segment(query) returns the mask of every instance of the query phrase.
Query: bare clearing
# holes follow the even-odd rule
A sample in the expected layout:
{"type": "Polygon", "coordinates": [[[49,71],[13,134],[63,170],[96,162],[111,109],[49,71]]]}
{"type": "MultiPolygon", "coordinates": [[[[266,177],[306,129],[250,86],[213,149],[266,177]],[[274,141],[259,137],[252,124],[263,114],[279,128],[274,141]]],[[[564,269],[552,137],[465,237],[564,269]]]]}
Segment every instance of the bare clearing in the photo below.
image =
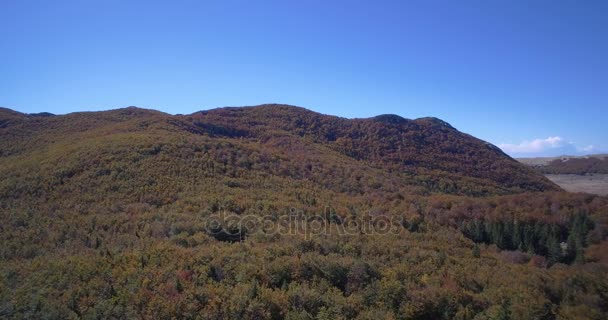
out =
{"type": "Polygon", "coordinates": [[[548,174],[546,177],[567,191],[572,192],[583,192],[601,195],[608,195],[608,174],[581,175],[567,174],[548,174]]]}

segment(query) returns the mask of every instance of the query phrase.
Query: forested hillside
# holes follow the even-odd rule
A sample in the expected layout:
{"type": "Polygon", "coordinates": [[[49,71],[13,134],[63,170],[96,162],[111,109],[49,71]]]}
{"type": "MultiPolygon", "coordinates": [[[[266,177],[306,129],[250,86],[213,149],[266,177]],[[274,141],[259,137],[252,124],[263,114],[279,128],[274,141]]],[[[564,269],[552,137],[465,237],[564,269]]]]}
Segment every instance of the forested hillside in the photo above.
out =
{"type": "Polygon", "coordinates": [[[557,190],[556,186],[549,181],[534,173],[506,155],[495,146],[458,131],[445,122],[435,118],[424,118],[413,120],[404,119],[396,115],[383,115],[366,119],[347,119],[323,115],[300,108],[282,105],[266,105],[257,107],[241,108],[224,108],[196,113],[189,118],[196,124],[212,123],[212,127],[223,128],[228,134],[254,137],[263,141],[285,135],[300,137],[331,149],[351,158],[365,161],[372,166],[407,175],[403,178],[412,183],[423,185],[433,191],[474,195],[491,194],[500,194],[527,191],[557,190]]]}
{"type": "Polygon", "coordinates": [[[334,319],[605,319],[608,312],[608,198],[567,193],[531,169],[515,161],[494,146],[459,131],[440,119],[428,118],[409,120],[391,114],[365,119],[348,119],[323,115],[292,106],[266,105],[254,107],[217,109],[186,115],[172,115],[136,108],[62,115],[41,114],[31,115],[0,108],[0,284],[0,317],[24,319],[39,318],[334,319]]]}

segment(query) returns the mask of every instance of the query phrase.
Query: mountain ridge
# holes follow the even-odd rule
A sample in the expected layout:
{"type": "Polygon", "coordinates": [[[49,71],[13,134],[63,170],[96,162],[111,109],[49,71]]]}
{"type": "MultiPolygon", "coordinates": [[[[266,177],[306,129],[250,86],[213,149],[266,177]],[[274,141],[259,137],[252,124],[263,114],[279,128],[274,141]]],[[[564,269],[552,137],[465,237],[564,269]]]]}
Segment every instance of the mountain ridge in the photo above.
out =
{"type": "Polygon", "coordinates": [[[83,139],[91,139],[99,136],[126,133],[182,135],[201,135],[226,139],[245,139],[262,145],[271,144],[278,148],[277,153],[290,154],[290,149],[302,144],[317,145],[375,168],[389,172],[399,172],[410,185],[424,185],[429,191],[477,195],[518,193],[528,191],[547,191],[560,190],[557,186],[517,162],[491,144],[459,131],[443,120],[432,117],[425,117],[412,120],[395,115],[380,115],[375,117],[350,119],[318,113],[301,107],[277,104],[268,104],[248,107],[226,107],[200,111],[187,115],[173,115],[151,109],[132,107],[93,112],[81,112],[45,117],[33,116],[6,109],[0,112],[0,134],[12,137],[0,143],[4,156],[46,146],[52,141],[64,141],[67,145],[74,135],[83,135],[83,139]]]}

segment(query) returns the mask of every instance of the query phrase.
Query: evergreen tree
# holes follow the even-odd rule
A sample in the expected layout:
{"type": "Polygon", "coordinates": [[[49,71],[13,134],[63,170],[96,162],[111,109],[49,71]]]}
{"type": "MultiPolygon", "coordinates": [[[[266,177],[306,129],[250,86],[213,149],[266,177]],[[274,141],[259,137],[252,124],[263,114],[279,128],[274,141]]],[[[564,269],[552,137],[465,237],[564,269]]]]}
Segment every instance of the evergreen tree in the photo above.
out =
{"type": "Polygon", "coordinates": [[[549,263],[552,264],[556,263],[561,261],[562,257],[562,248],[561,250],[560,244],[556,236],[552,234],[548,237],[546,244],[547,255],[549,263]]]}
{"type": "Polygon", "coordinates": [[[512,245],[513,249],[515,249],[523,251],[523,246],[522,231],[521,225],[519,222],[515,221],[513,225],[512,245]]]}
{"type": "Polygon", "coordinates": [[[535,230],[531,224],[525,224],[523,234],[523,246],[526,251],[530,253],[537,253],[537,251],[535,243],[536,239],[535,234],[535,230]]]}
{"type": "Polygon", "coordinates": [[[476,244],[473,246],[472,253],[475,258],[479,258],[480,256],[480,249],[478,245],[476,244]]]}

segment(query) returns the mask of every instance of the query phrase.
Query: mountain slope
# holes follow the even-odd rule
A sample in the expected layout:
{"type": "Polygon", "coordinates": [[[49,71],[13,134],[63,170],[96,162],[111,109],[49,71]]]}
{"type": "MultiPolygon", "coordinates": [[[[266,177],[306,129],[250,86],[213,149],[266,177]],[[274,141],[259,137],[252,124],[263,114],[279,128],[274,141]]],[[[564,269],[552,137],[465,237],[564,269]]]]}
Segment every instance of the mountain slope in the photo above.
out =
{"type": "Polygon", "coordinates": [[[236,136],[254,137],[262,140],[270,139],[274,136],[290,134],[321,144],[350,157],[390,171],[409,174],[409,179],[415,183],[423,184],[435,191],[473,194],[557,190],[555,185],[509,157],[495,146],[458,131],[445,122],[435,118],[426,118],[410,120],[394,115],[384,115],[366,119],[347,119],[323,115],[300,108],[282,105],[264,105],[250,108],[223,108],[197,113],[188,118],[195,123],[203,124],[208,123],[226,130],[236,136]]]}
{"type": "MultiPolygon", "coordinates": [[[[282,105],[264,105],[255,107],[216,109],[183,116],[174,116],[154,111],[130,107],[111,111],[76,113],[63,116],[43,116],[27,115],[5,110],[0,113],[1,161],[10,164],[11,172],[18,172],[22,162],[16,160],[42,156],[47,161],[73,165],[65,174],[53,173],[63,183],[93,169],[102,172],[109,170],[101,160],[87,165],[87,161],[109,157],[116,161],[135,157],[125,153],[137,151],[141,159],[151,162],[148,167],[129,168],[133,176],[166,177],[160,172],[146,172],[158,163],[150,155],[161,153],[182,161],[174,167],[191,167],[198,154],[208,155],[209,144],[219,143],[218,153],[213,160],[222,163],[240,161],[240,169],[250,173],[260,171],[267,175],[317,182],[325,179],[314,175],[332,166],[338,169],[333,174],[355,186],[358,182],[347,171],[369,172],[381,182],[404,188],[411,186],[425,191],[477,195],[504,194],[528,191],[548,191],[559,189],[547,180],[507,156],[494,146],[458,131],[443,121],[433,118],[409,120],[393,115],[385,115],[367,119],[347,119],[323,115],[300,108],[282,105]],[[177,149],[184,154],[167,154],[161,151],[177,149]],[[113,145],[124,145],[124,153],[120,153],[113,145]],[[254,153],[264,157],[250,158],[254,153]]],[[[193,171],[192,177],[205,174],[193,171]]],[[[7,189],[20,190],[7,185],[7,189]]],[[[48,167],[52,172],[57,167],[48,167]]]]}

